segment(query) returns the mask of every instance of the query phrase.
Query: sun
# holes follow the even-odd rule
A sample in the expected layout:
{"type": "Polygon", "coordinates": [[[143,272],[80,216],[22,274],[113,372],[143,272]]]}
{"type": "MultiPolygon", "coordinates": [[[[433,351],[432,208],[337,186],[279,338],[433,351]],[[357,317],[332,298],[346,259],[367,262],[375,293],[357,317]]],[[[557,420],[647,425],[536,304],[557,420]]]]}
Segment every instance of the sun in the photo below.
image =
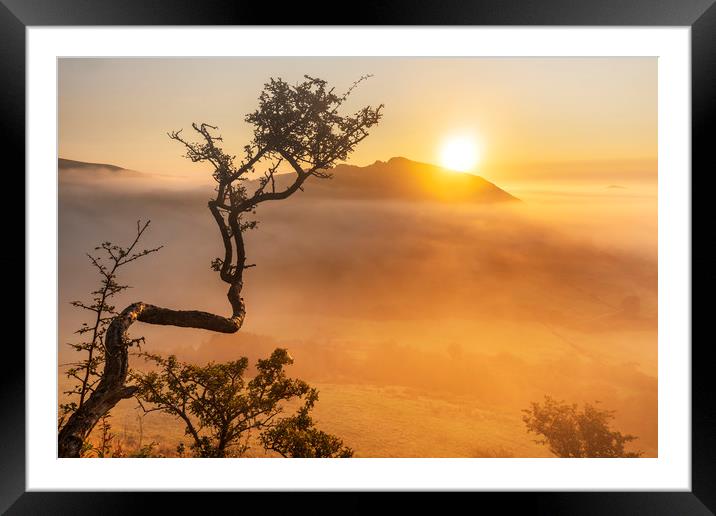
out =
{"type": "Polygon", "coordinates": [[[447,138],[442,144],[440,156],[441,165],[445,168],[450,169],[455,171],[466,172],[472,171],[478,163],[480,158],[480,153],[477,143],[474,138],[463,136],[447,138]]]}

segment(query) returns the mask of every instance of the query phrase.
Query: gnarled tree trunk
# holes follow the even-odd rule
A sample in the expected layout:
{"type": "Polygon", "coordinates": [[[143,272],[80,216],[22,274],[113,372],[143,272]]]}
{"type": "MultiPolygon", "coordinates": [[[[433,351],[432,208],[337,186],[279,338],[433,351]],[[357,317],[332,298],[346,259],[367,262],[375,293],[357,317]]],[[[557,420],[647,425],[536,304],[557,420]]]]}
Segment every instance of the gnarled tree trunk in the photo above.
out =
{"type": "Polygon", "coordinates": [[[128,372],[128,339],[125,334],[135,320],[151,324],[198,328],[224,333],[235,333],[241,328],[245,315],[244,304],[238,293],[240,288],[231,287],[229,297],[235,313],[229,318],[201,311],[180,311],[163,308],[141,302],[131,304],[112,321],[105,336],[105,359],[104,372],[98,385],[82,406],[72,414],[58,435],[58,456],[63,458],[80,456],[83,443],[100,418],[123,399],[132,397],[136,391],[136,387],[125,385],[128,372]]]}

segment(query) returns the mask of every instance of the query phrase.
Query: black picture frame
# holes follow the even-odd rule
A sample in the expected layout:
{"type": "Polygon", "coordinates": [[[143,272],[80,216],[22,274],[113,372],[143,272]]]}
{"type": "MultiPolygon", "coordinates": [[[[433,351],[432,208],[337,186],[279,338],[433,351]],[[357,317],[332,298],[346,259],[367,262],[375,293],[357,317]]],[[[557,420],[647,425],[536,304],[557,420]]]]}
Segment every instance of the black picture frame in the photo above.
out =
{"type": "MultiPolygon", "coordinates": [[[[712,223],[713,214],[695,212],[695,195],[708,195],[705,180],[712,168],[712,133],[716,133],[714,109],[716,97],[716,0],[494,0],[490,1],[424,0],[345,4],[345,9],[337,10],[336,3],[293,3],[278,7],[272,3],[220,0],[0,0],[0,117],[5,148],[13,150],[3,164],[8,179],[17,170],[25,170],[24,148],[25,128],[25,29],[29,26],[138,25],[309,25],[452,25],[691,26],[692,120],[692,273],[692,295],[712,289],[716,275],[706,254],[695,255],[695,230],[712,223]]],[[[450,498],[457,503],[497,502],[503,511],[518,509],[547,514],[714,514],[716,510],[716,409],[709,349],[712,339],[698,339],[693,331],[702,325],[709,305],[692,303],[692,490],[688,492],[586,492],[464,493],[450,498]],[[701,325],[693,324],[695,314],[701,315],[701,325]],[[472,500],[459,500],[468,495],[472,500]]],[[[154,500],[161,502],[164,512],[194,512],[194,507],[206,507],[204,497],[211,496],[213,503],[246,503],[262,495],[243,493],[205,493],[197,497],[184,493],[84,493],[25,492],[25,353],[7,337],[4,355],[6,365],[0,375],[0,464],[0,510],[13,514],[123,514],[146,511],[154,500]]],[[[303,493],[301,502],[316,510],[326,506],[326,512],[346,514],[371,511],[383,504],[383,496],[375,493],[351,493],[336,505],[313,493],[303,493]]],[[[297,501],[271,495],[272,512],[295,506],[297,501]]],[[[411,498],[427,510],[435,502],[444,511],[446,501],[430,502],[420,493],[411,498]]]]}

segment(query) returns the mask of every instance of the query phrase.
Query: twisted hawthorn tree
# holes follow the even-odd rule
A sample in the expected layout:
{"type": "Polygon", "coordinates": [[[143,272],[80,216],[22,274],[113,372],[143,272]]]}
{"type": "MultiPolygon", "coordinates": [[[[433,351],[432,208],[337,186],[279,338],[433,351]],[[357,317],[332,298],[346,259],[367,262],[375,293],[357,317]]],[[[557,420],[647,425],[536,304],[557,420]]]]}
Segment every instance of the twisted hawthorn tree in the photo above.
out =
{"type": "Polygon", "coordinates": [[[332,177],[329,171],[337,162],[345,160],[360,142],[368,136],[368,130],[381,120],[383,106],[366,106],[352,114],[341,114],[340,110],[354,90],[367,76],[361,77],[343,94],[336,93],[324,80],[306,76],[303,82],[292,85],[279,78],[266,83],[258,99],[259,107],[245,117],[245,121],[253,125],[253,139],[244,148],[244,158],[237,163],[235,157],[221,150],[222,138],[216,133],[217,127],[204,123],[191,125],[199,137],[198,143],[183,138],[181,130],[169,133],[170,138],[182,144],[186,150],[185,156],[193,162],[206,162],[212,166],[212,176],[216,182],[215,196],[208,202],[208,207],[217,225],[223,242],[224,256],[213,260],[211,266],[229,286],[227,295],[232,315],[226,316],[194,310],[174,310],[139,301],[131,304],[112,320],[105,334],[105,363],[101,380],[82,406],[67,420],[58,436],[58,453],[60,457],[78,457],[84,440],[101,417],[121,400],[135,396],[137,385],[127,385],[129,338],[126,333],[135,320],[149,324],[196,328],[225,333],[235,333],[241,328],[246,314],[245,303],[241,296],[244,271],[252,265],[246,263],[243,233],[256,227],[256,220],[248,220],[260,203],[286,199],[299,190],[310,177],[323,179],[332,177]],[[289,186],[277,190],[275,176],[281,166],[292,168],[293,179],[289,186]],[[247,187],[247,180],[262,172],[258,185],[252,192],[247,187]]]}

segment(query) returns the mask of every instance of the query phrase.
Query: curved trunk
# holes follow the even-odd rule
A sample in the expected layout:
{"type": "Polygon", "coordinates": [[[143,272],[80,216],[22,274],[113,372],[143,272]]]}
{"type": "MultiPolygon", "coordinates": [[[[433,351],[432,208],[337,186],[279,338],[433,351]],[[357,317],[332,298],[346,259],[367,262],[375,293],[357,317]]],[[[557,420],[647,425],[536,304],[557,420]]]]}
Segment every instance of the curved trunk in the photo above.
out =
{"type": "Polygon", "coordinates": [[[234,313],[230,318],[199,311],[180,311],[163,308],[141,302],[133,303],[123,310],[109,325],[105,338],[105,362],[103,375],[97,387],[78,410],[74,412],[58,434],[58,457],[79,457],[83,443],[100,418],[112,409],[119,401],[133,396],[138,388],[125,385],[128,372],[128,342],[126,335],[128,328],[136,321],[152,324],[197,328],[226,333],[235,333],[241,328],[245,314],[243,302],[237,292],[230,289],[230,298],[234,313]]]}

